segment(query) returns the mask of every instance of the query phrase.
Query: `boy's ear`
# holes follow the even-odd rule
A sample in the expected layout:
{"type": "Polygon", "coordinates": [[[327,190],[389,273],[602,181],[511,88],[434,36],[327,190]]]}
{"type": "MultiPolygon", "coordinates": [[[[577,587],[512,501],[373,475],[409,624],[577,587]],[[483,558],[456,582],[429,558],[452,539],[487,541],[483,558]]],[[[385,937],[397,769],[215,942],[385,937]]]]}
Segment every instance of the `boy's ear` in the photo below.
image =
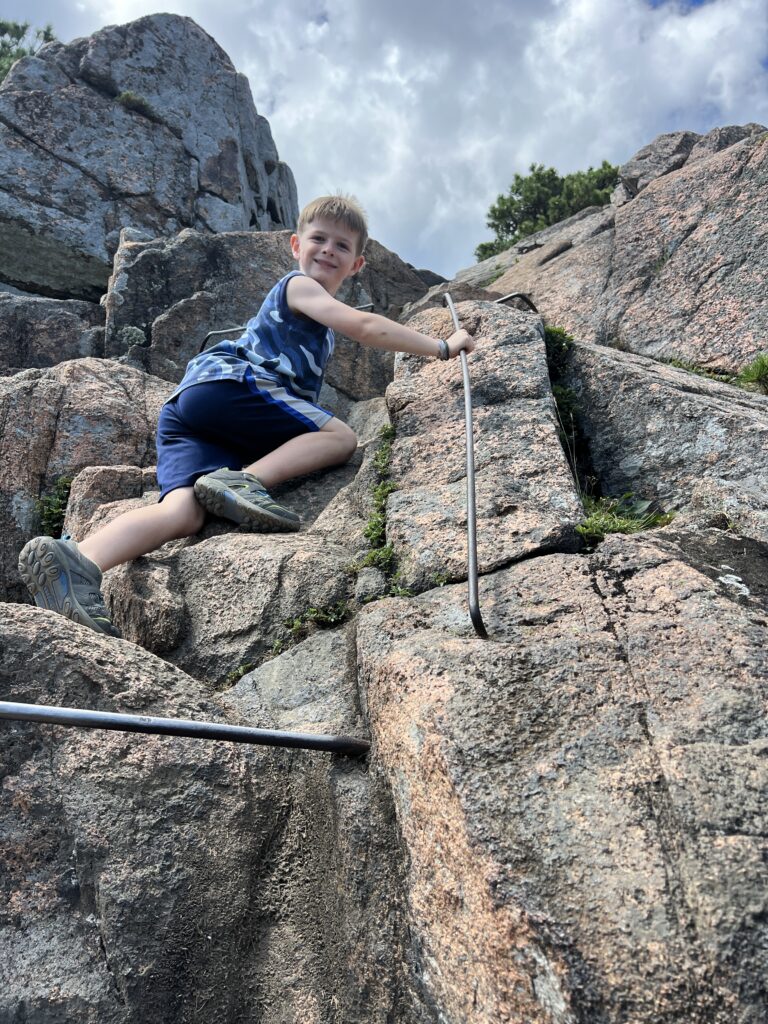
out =
{"type": "Polygon", "coordinates": [[[299,255],[299,236],[295,233],[290,236],[290,244],[292,252],[294,258],[298,259],[299,255]]]}
{"type": "Polygon", "coordinates": [[[362,254],[354,261],[353,268],[348,276],[353,276],[361,270],[365,264],[365,258],[362,254]]]}

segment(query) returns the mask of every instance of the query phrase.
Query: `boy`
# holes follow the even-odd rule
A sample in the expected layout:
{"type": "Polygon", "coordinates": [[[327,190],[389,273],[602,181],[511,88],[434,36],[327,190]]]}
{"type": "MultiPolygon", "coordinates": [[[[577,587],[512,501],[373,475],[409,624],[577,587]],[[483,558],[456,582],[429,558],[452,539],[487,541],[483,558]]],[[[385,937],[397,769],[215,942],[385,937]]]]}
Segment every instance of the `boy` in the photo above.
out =
{"type": "Polygon", "coordinates": [[[364,345],[446,359],[474,349],[474,339],[461,329],[444,342],[372,313],[355,310],[334,299],[343,281],[363,268],[367,226],[364,213],[354,200],[339,195],[318,198],[303,209],[290,245],[298,267],[275,285],[239,340],[220,343],[191,360],[181,382],[160,413],[157,435],[159,503],[128,511],[79,543],[37,536],[20,553],[19,570],[36,603],[110,636],[120,635],[111,622],[100,591],[102,572],[156,549],[169,540],[192,536],[202,528],[208,511],[248,529],[297,530],[300,517],[271,498],[269,490],[286,480],[348,461],[357,447],[354,431],[316,404],[326,363],[333,350],[335,329],[364,345]]]}

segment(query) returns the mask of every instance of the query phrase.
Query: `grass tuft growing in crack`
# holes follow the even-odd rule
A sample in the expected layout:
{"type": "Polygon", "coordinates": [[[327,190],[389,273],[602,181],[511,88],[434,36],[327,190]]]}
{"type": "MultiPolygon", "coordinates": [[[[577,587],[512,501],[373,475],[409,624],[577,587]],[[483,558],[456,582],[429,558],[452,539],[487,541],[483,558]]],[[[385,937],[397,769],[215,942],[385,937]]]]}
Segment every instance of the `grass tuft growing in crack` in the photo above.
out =
{"type": "Polygon", "coordinates": [[[754,386],[764,394],[768,394],[768,352],[763,352],[758,355],[755,360],[742,369],[736,378],[736,382],[741,386],[754,386]]]}
{"type": "Polygon", "coordinates": [[[397,490],[397,486],[390,478],[392,446],[396,431],[391,424],[382,428],[379,434],[379,443],[372,460],[376,475],[376,481],[372,489],[373,509],[363,533],[370,546],[370,550],[350,567],[351,572],[356,573],[367,566],[379,569],[387,577],[388,589],[386,596],[411,596],[411,591],[401,586],[394,549],[391,543],[386,542],[386,508],[388,496],[397,490]]]}
{"type": "Polygon", "coordinates": [[[614,533],[631,534],[666,525],[674,519],[674,513],[655,510],[650,501],[637,501],[630,492],[619,497],[596,497],[585,495],[582,499],[587,517],[575,529],[590,547],[603,540],[607,534],[614,533]]]}
{"type": "Polygon", "coordinates": [[[617,497],[601,495],[598,479],[591,462],[588,441],[580,425],[579,397],[575,391],[564,383],[573,338],[561,328],[547,326],[545,330],[546,354],[558,424],[558,435],[570,467],[579,497],[585,509],[585,518],[575,529],[588,549],[601,542],[608,533],[634,533],[668,524],[675,514],[658,509],[653,502],[640,499],[629,493],[617,497]]]}
{"type": "Polygon", "coordinates": [[[137,113],[156,123],[161,123],[158,115],[146,99],[131,91],[124,91],[115,97],[115,101],[120,104],[123,108],[132,112],[137,113]]]}
{"type": "Polygon", "coordinates": [[[753,361],[745,366],[736,374],[709,370],[689,361],[674,358],[663,360],[666,364],[707,379],[737,387],[750,391],[768,394],[768,351],[759,354],[753,361]]]}

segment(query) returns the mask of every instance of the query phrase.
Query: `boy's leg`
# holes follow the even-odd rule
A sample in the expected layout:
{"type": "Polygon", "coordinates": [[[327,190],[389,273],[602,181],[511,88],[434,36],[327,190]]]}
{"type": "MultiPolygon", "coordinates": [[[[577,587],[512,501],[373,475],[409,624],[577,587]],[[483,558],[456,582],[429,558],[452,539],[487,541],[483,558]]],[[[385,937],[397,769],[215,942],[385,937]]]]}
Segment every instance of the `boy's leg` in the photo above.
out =
{"type": "Polygon", "coordinates": [[[300,529],[300,517],[274,500],[266,489],[287,480],[329,466],[347,462],[357,446],[357,439],[353,431],[334,417],[319,430],[304,433],[292,438],[267,455],[241,470],[222,469],[202,477],[195,483],[195,494],[204,507],[214,515],[228,519],[247,529],[292,531],[300,529]]]}
{"type": "Polygon", "coordinates": [[[104,571],[157,549],[167,541],[193,535],[201,529],[205,520],[205,512],[195,498],[192,486],[175,489],[166,495],[162,502],[128,511],[92,534],[78,545],[81,553],[104,571]]]}
{"type": "Polygon", "coordinates": [[[118,517],[79,545],[72,541],[55,540],[49,537],[36,537],[25,546],[19,556],[19,569],[23,579],[38,606],[59,612],[74,621],[111,636],[120,635],[111,622],[101,592],[102,571],[155,549],[167,541],[197,532],[204,523],[205,513],[194,498],[191,486],[170,492],[160,504],[133,510],[118,517]]]}
{"type": "Polygon", "coordinates": [[[347,463],[357,448],[357,437],[346,424],[334,417],[319,430],[306,433],[293,438],[265,456],[245,468],[244,471],[256,476],[267,489],[296,477],[327,467],[347,463]]]}

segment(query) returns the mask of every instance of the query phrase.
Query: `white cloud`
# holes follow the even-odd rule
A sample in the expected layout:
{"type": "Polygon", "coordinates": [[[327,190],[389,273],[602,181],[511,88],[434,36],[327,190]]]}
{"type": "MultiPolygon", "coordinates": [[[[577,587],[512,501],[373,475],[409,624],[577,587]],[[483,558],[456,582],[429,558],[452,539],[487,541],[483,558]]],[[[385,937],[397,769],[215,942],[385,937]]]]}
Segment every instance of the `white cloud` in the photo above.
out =
{"type": "MultiPolygon", "coordinates": [[[[211,6],[199,0],[164,0],[163,10],[190,15],[216,39],[250,80],[257,107],[269,119],[278,149],[295,173],[301,201],[337,187],[355,193],[369,211],[373,235],[411,262],[449,274],[471,262],[474,246],[489,235],[484,225],[488,204],[534,161],[568,172],[607,160],[622,162],[661,132],[684,128],[703,132],[719,124],[768,121],[767,12],[765,0],[712,0],[695,6],[670,0],[653,6],[645,0],[457,0],[415,3],[411,0],[239,0],[211,6]]],[[[39,24],[50,19],[62,39],[153,12],[152,5],[136,0],[31,1],[6,15],[39,24]]]]}

